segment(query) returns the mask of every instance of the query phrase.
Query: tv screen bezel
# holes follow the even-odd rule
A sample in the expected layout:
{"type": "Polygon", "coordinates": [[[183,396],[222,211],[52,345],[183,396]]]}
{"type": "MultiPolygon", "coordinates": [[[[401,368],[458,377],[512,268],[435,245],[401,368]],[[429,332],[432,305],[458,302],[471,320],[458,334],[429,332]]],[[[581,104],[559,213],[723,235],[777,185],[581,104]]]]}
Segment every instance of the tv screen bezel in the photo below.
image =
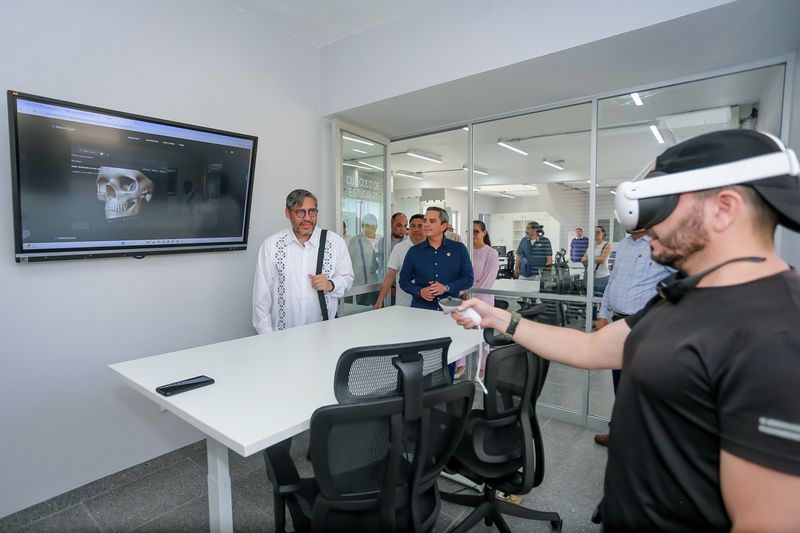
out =
{"type": "Polygon", "coordinates": [[[26,93],[8,89],[7,94],[9,130],[15,257],[16,263],[114,257],[130,257],[141,258],[148,255],[208,252],[238,251],[247,250],[251,209],[252,193],[255,171],[258,137],[253,135],[238,133],[115,110],[26,93]],[[229,243],[182,243],[126,246],[100,246],[78,247],[71,249],[48,249],[24,250],[23,245],[22,215],[18,145],[17,104],[18,99],[59,106],[121,118],[186,129],[207,133],[223,135],[251,141],[253,145],[249,165],[249,174],[244,205],[243,233],[240,240],[229,243]]]}

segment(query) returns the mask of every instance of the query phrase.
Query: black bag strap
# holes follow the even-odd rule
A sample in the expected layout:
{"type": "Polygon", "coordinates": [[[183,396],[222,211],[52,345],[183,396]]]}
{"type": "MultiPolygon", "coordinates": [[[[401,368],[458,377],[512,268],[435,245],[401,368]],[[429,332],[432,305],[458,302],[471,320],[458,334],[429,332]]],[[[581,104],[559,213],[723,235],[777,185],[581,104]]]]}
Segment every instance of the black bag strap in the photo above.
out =
{"type": "MultiPolygon", "coordinates": [[[[606,242],[605,242],[601,250],[600,256],[602,256],[603,253],[608,243],[606,242]]],[[[596,272],[598,269],[600,265],[600,263],[596,263],[595,266],[594,271],[596,272]]]]}
{"type": "MultiPolygon", "coordinates": [[[[319,248],[318,249],[318,253],[316,269],[316,274],[321,274],[322,272],[324,253],[327,234],[327,229],[322,229],[321,231],[319,248]]],[[[327,306],[325,300],[324,291],[320,290],[318,292],[318,297],[323,321],[327,321],[329,319],[327,306]]]]}

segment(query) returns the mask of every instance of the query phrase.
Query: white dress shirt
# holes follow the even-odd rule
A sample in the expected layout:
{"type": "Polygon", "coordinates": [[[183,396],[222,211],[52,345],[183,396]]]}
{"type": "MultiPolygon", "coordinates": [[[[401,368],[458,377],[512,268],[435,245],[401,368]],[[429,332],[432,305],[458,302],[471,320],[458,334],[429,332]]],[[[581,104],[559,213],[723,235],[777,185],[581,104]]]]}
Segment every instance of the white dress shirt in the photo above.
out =
{"type": "MultiPolygon", "coordinates": [[[[406,254],[410,248],[414,245],[410,239],[405,239],[397,244],[393,249],[390,255],[388,263],[388,268],[395,270],[399,274],[403,264],[406,254]]],[[[395,305],[411,306],[412,296],[401,289],[398,284],[396,288],[395,305]]]]}
{"type": "MultiPolygon", "coordinates": [[[[304,245],[299,242],[290,227],[267,238],[259,249],[253,292],[253,327],[261,334],[321,321],[322,317],[317,291],[313,289],[309,275],[315,275],[321,228],[315,228],[310,239],[304,245]]],[[[327,231],[322,273],[335,284],[333,291],[324,293],[330,319],[336,316],[338,300],[353,284],[353,270],[345,241],[333,231],[327,231]]]]}

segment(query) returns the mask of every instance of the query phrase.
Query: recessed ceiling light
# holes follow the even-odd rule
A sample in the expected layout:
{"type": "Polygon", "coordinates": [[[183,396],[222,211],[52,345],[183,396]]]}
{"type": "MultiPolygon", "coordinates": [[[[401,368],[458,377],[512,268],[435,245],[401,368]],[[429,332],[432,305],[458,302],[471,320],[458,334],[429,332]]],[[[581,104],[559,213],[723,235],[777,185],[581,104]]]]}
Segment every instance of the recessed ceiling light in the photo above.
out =
{"type": "Polygon", "coordinates": [[[363,150],[352,148],[352,151],[363,154],[369,153],[368,152],[363,150]]]}
{"type": "Polygon", "coordinates": [[[400,171],[395,171],[394,174],[395,176],[399,176],[418,180],[422,180],[424,176],[412,174],[400,171]]]}
{"type": "Polygon", "coordinates": [[[439,164],[442,164],[442,160],[441,156],[438,156],[433,154],[429,154],[415,150],[407,150],[405,153],[406,155],[420,159],[421,159],[439,164]]]}
{"type": "Polygon", "coordinates": [[[374,146],[374,143],[364,140],[344,135],[343,134],[342,139],[347,140],[358,143],[370,146],[374,146]]]}
{"type": "Polygon", "coordinates": [[[546,159],[543,159],[543,164],[547,165],[554,168],[558,170],[564,170],[564,167],[561,165],[565,162],[563,160],[559,160],[554,162],[547,161],[546,159]]]}
{"type": "Polygon", "coordinates": [[[634,102],[636,106],[641,106],[644,104],[643,103],[638,92],[634,92],[630,94],[630,95],[634,102]]]}
{"type": "Polygon", "coordinates": [[[516,198],[515,196],[504,193],[500,193],[501,198],[502,197],[509,198],[516,198]]]}
{"type": "Polygon", "coordinates": [[[523,155],[527,156],[529,154],[528,153],[522,150],[499,140],[497,142],[498,145],[520,154],[523,155]]]}
{"type": "Polygon", "coordinates": [[[349,163],[342,163],[344,167],[345,166],[360,169],[366,170],[370,170],[370,168],[365,166],[358,165],[349,163]]]}
{"type": "Polygon", "coordinates": [[[615,190],[611,189],[613,190],[610,190],[610,192],[612,195],[616,195],[617,194],[615,190]]]}
{"type": "Polygon", "coordinates": [[[358,161],[358,163],[366,166],[380,171],[384,171],[384,168],[362,161],[358,161]]]}
{"type": "Polygon", "coordinates": [[[664,144],[664,140],[660,133],[658,129],[655,125],[650,125],[650,130],[656,139],[659,144],[664,144]]]}
{"type": "MultiPolygon", "coordinates": [[[[475,168],[473,169],[474,173],[479,174],[484,176],[488,176],[488,172],[481,170],[477,169],[479,168],[475,168]]],[[[462,170],[467,171],[468,171],[468,167],[466,166],[462,166],[462,170]]]]}

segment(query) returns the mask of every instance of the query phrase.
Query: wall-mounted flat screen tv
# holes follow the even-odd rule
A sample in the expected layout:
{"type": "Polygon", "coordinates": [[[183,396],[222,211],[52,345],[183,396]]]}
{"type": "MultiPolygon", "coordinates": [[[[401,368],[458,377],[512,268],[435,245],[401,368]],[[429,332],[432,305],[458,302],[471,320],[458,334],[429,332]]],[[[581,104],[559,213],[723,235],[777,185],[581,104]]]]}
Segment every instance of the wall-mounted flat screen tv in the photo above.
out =
{"type": "Polygon", "coordinates": [[[119,256],[142,256],[150,254],[243,250],[247,244],[250,207],[258,137],[172,122],[10,91],[8,95],[16,262],[119,256]]]}

